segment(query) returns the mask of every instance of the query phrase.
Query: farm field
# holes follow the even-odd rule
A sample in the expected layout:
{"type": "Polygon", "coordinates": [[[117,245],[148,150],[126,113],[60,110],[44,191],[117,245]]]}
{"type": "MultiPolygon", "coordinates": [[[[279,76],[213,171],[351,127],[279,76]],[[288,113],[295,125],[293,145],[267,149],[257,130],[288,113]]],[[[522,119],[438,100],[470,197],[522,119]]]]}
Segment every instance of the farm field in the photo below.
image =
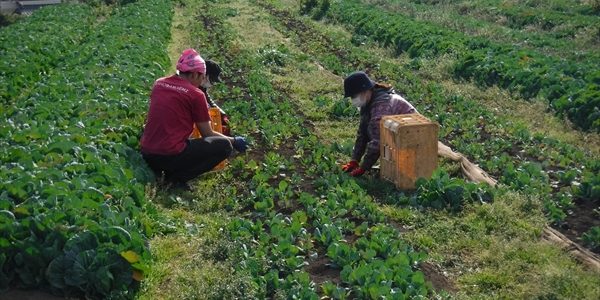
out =
{"type": "Polygon", "coordinates": [[[140,0],[120,5],[70,4],[38,10],[34,15],[0,29],[0,113],[3,117],[0,133],[0,299],[16,290],[34,290],[61,296],[95,299],[404,299],[420,298],[456,299],[598,299],[600,295],[600,270],[577,260],[572,254],[544,238],[545,227],[551,226],[592,253],[600,254],[600,82],[597,28],[600,18],[592,0],[583,4],[577,1],[402,1],[180,0],[174,1],[140,0]],[[231,117],[233,132],[249,137],[251,150],[230,158],[226,170],[206,174],[192,182],[193,192],[163,189],[139,155],[139,140],[146,115],[150,88],[155,79],[172,73],[182,50],[191,47],[222,65],[224,82],[213,86],[211,95],[231,117]],[[457,163],[440,157],[439,168],[430,180],[421,180],[416,191],[399,191],[372,172],[356,179],[342,172],[339,166],[350,158],[360,115],[342,94],[342,78],[356,70],[366,70],[374,79],[391,84],[426,116],[440,124],[439,140],[459,151],[499,181],[496,187],[466,181],[457,163]],[[71,18],[56,18],[57,10],[71,18]]]}

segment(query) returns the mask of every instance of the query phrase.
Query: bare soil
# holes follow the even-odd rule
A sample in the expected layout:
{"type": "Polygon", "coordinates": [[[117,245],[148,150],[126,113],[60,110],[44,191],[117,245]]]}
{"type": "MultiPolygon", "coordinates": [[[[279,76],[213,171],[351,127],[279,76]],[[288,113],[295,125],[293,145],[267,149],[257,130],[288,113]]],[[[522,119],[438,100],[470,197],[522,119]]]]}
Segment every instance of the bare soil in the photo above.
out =
{"type": "Polygon", "coordinates": [[[456,288],[455,284],[440,271],[439,268],[432,264],[424,262],[419,265],[420,269],[424,274],[426,278],[427,282],[430,282],[436,291],[445,291],[449,293],[456,293],[458,289],[456,288]]]}
{"type": "MultiPolygon", "coordinates": [[[[581,236],[594,226],[600,226],[600,201],[586,200],[580,200],[575,200],[575,205],[571,210],[562,226],[554,227],[573,241],[583,246],[587,246],[582,241],[581,236]]],[[[589,249],[594,252],[600,254],[600,249],[589,249]]]]}
{"type": "Polygon", "coordinates": [[[314,261],[310,261],[308,266],[305,267],[305,270],[309,275],[312,281],[318,286],[325,282],[329,281],[335,284],[341,283],[340,273],[339,269],[333,267],[330,259],[325,256],[322,256],[314,261]]]}

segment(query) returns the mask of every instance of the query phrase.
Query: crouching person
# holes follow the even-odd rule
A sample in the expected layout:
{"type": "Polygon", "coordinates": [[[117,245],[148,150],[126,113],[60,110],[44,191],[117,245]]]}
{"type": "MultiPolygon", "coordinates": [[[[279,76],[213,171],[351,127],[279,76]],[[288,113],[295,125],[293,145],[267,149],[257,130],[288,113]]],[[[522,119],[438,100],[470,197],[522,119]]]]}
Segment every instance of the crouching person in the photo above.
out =
{"type": "Polygon", "coordinates": [[[342,166],[343,171],[347,172],[354,177],[360,176],[370,169],[378,160],[380,156],[380,121],[383,116],[415,113],[417,112],[413,105],[396,93],[394,89],[389,85],[375,82],[370,79],[366,73],[359,71],[353,73],[344,79],[344,96],[351,98],[352,104],[360,109],[360,122],[352,155],[352,160],[348,163],[342,166]]]}
{"type": "Polygon", "coordinates": [[[188,181],[212,169],[230,155],[234,149],[243,153],[248,148],[244,137],[229,137],[212,130],[206,97],[199,87],[205,85],[209,80],[206,74],[206,63],[194,49],[188,49],[183,52],[177,64],[177,74],[171,76],[158,79],[152,89],[148,114],[143,134],[141,140],[141,151],[144,159],[157,176],[161,176],[164,172],[165,180],[175,187],[189,190],[188,181]],[[203,138],[189,139],[195,123],[203,138]]]}

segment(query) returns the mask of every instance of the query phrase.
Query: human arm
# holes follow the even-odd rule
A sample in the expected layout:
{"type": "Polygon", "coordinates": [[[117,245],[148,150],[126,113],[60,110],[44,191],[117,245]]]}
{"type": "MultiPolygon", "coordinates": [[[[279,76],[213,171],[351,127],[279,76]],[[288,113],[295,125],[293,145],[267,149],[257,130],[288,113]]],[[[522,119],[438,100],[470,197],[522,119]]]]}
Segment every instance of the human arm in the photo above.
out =
{"type": "Polygon", "coordinates": [[[214,136],[223,137],[227,139],[237,151],[241,152],[245,152],[248,148],[248,144],[245,139],[245,138],[240,136],[232,137],[227,136],[219,132],[213,130],[209,122],[197,122],[196,125],[200,133],[204,137],[209,137],[214,136]]]}
{"type": "Polygon", "coordinates": [[[374,164],[376,163],[380,156],[380,122],[383,116],[389,114],[390,109],[390,105],[387,103],[380,103],[375,104],[371,109],[370,116],[367,127],[370,139],[367,143],[365,152],[361,166],[362,169],[367,170],[371,169],[374,164]]]}
{"type": "Polygon", "coordinates": [[[205,122],[197,122],[195,123],[202,137],[205,137],[218,136],[227,138],[233,145],[234,139],[233,137],[226,136],[219,132],[212,129],[211,123],[212,122],[209,121],[205,122]]]}
{"type": "Polygon", "coordinates": [[[352,161],[360,162],[365,152],[367,145],[369,139],[367,133],[367,124],[364,119],[361,115],[361,120],[357,131],[357,135],[354,146],[352,154],[352,161]]]}

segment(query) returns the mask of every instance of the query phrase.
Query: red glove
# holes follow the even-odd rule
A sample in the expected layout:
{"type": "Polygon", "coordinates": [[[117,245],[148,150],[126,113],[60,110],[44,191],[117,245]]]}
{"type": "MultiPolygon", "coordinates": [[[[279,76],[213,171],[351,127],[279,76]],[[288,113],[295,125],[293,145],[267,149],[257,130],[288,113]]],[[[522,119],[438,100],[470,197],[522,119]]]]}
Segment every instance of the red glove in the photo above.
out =
{"type": "Polygon", "coordinates": [[[358,161],[352,160],[350,162],[342,166],[342,170],[345,172],[350,172],[359,167],[358,161]]]}
{"type": "Polygon", "coordinates": [[[365,172],[365,170],[363,168],[359,167],[355,169],[350,173],[350,176],[354,177],[358,177],[364,174],[365,172]]]}

